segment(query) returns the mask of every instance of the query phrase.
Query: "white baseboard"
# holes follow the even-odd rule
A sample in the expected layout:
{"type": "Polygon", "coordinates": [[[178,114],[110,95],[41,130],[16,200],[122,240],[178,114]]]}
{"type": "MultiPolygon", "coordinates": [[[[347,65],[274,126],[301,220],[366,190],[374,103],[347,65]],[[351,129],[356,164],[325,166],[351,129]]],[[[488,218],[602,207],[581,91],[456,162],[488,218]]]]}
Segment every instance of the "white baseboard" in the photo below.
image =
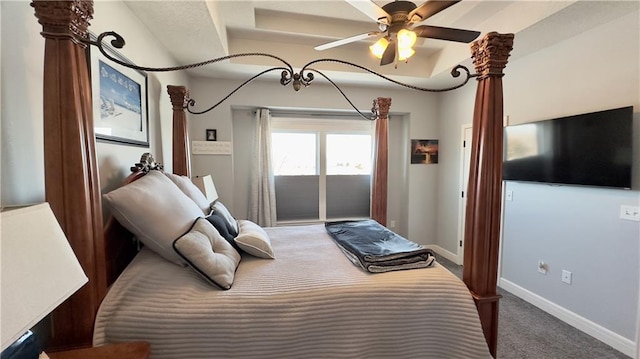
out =
{"type": "Polygon", "coordinates": [[[426,247],[432,250],[437,254],[457,264],[458,262],[458,258],[457,254],[455,254],[437,245],[426,245],[426,247]]]}
{"type": "Polygon", "coordinates": [[[611,331],[552,302],[538,295],[503,278],[499,278],[499,287],[504,289],[570,325],[597,339],[632,358],[636,358],[636,345],[633,341],[611,331]]]}

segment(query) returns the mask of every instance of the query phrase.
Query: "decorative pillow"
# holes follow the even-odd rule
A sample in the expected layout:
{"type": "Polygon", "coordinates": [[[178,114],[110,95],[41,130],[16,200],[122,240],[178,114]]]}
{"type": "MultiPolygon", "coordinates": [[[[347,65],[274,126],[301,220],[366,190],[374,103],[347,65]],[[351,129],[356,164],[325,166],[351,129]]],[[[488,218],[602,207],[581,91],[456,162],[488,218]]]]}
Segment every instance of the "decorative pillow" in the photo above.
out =
{"type": "Polygon", "coordinates": [[[231,228],[230,232],[233,233],[234,230],[235,232],[236,233],[240,233],[239,230],[238,222],[237,221],[226,207],[227,206],[224,206],[222,202],[218,201],[216,201],[212,207],[212,208],[214,212],[218,212],[220,214],[224,217],[231,228]]]}
{"type": "Polygon", "coordinates": [[[248,220],[242,220],[238,220],[239,226],[239,235],[234,239],[237,245],[244,251],[256,257],[274,259],[275,257],[270,239],[264,229],[255,223],[248,220]]]}
{"type": "Polygon", "coordinates": [[[216,230],[211,223],[203,218],[198,218],[189,231],[173,242],[173,247],[178,254],[195,270],[209,282],[225,290],[230,289],[234,280],[235,272],[241,259],[240,255],[216,230]]]}
{"type": "Polygon", "coordinates": [[[239,248],[233,239],[237,236],[237,233],[230,233],[230,227],[226,220],[222,215],[217,212],[213,212],[212,214],[206,217],[206,218],[215,228],[222,237],[229,242],[237,251],[239,248]]]}
{"type": "Polygon", "coordinates": [[[165,173],[168,178],[187,196],[193,200],[200,208],[205,215],[209,215],[211,211],[211,203],[207,199],[200,189],[191,181],[191,179],[185,176],[175,174],[165,173]]]}
{"type": "Polygon", "coordinates": [[[172,244],[175,239],[185,233],[192,225],[195,219],[202,216],[202,210],[160,171],[153,170],[141,178],[131,183],[103,195],[105,201],[115,218],[149,248],[168,260],[181,265],[185,265],[185,261],[172,249],[172,244]]]}

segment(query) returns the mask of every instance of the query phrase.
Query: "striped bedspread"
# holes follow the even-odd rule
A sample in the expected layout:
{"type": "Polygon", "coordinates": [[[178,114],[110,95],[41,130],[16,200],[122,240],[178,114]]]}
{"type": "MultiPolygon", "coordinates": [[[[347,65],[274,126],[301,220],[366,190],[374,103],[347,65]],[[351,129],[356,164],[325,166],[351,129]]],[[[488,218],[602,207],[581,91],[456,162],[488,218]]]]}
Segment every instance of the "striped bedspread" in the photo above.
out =
{"type": "Polygon", "coordinates": [[[490,358],[474,303],[464,284],[455,276],[437,263],[430,268],[372,274],[360,270],[346,258],[328,235],[323,225],[267,228],[276,256],[275,260],[261,259],[243,255],[232,289],[224,291],[212,287],[189,268],[182,268],[165,260],[144,248],[110,289],[99,310],[95,324],[94,345],[144,339],[151,344],[152,358],[445,358],[490,358]]]}

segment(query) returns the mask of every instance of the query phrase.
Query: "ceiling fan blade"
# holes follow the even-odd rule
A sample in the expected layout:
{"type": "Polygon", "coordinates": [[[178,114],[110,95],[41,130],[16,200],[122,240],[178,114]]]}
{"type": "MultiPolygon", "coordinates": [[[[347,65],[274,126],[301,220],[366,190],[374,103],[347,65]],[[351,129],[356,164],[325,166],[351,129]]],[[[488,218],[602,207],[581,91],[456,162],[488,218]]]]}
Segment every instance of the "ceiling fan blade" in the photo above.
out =
{"type": "Polygon", "coordinates": [[[381,58],[380,66],[383,66],[394,62],[395,60],[397,48],[397,42],[393,40],[390,40],[388,45],[383,54],[381,58]]]}
{"type": "Polygon", "coordinates": [[[428,0],[409,13],[408,16],[409,21],[413,23],[420,22],[459,2],[460,0],[445,1],[443,0],[428,0]],[[416,14],[421,19],[413,19],[416,14]]]}
{"type": "Polygon", "coordinates": [[[469,43],[477,38],[481,32],[475,31],[458,29],[426,25],[420,25],[422,26],[417,26],[412,29],[418,37],[427,38],[431,38],[450,41],[469,43]]]}
{"type": "Polygon", "coordinates": [[[320,51],[339,46],[343,45],[357,41],[366,39],[370,37],[379,35],[381,32],[370,32],[368,33],[361,34],[338,40],[317,46],[313,48],[320,51]]]}
{"type": "Polygon", "coordinates": [[[379,6],[372,1],[368,0],[344,0],[370,18],[377,22],[382,22],[388,25],[390,22],[390,15],[384,10],[379,6]]]}

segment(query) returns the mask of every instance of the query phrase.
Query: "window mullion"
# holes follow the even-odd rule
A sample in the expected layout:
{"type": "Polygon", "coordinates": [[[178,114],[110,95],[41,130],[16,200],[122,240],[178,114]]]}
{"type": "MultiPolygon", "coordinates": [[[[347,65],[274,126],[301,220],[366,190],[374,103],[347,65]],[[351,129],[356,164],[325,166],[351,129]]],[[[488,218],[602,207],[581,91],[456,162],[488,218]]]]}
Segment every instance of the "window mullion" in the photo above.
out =
{"type": "Polygon", "coordinates": [[[326,221],[326,175],[327,171],[326,156],[326,132],[321,130],[318,134],[319,138],[319,149],[318,151],[319,157],[319,216],[321,221],[326,221]]]}

